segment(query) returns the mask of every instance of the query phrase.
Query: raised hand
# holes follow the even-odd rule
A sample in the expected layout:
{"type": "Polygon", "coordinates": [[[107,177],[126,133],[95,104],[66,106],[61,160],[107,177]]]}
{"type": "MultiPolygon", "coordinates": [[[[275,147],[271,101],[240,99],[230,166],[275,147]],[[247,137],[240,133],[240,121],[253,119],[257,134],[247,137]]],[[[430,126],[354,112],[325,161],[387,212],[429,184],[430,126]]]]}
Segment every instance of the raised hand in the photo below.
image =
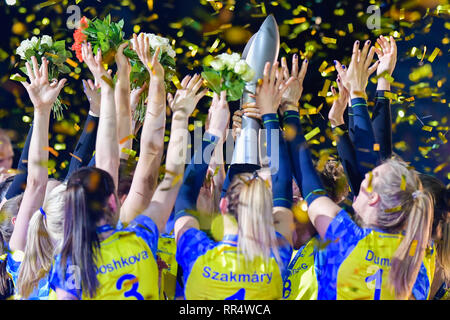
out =
{"type": "Polygon", "coordinates": [[[82,43],[82,56],[84,61],[87,65],[94,77],[96,82],[100,84],[101,86],[105,85],[112,86],[112,80],[111,73],[106,70],[103,65],[101,49],[99,48],[96,55],[93,55],[92,48],[90,43],[82,43]]]}
{"type": "Polygon", "coordinates": [[[268,61],[265,66],[263,76],[262,83],[257,86],[255,98],[256,98],[256,104],[260,111],[261,115],[272,113],[276,113],[281,102],[282,97],[285,92],[292,83],[296,80],[294,77],[290,77],[288,81],[283,81],[283,77],[282,70],[278,67],[279,63],[275,62],[270,71],[271,65],[268,61]]]}
{"type": "Polygon", "coordinates": [[[290,73],[287,65],[286,58],[283,57],[281,61],[284,81],[288,81],[290,77],[295,78],[288,87],[282,96],[281,103],[282,113],[290,109],[298,111],[298,104],[302,94],[303,90],[303,83],[306,73],[308,65],[307,59],[303,60],[303,62],[300,71],[298,65],[298,55],[294,53],[292,60],[292,69],[290,73]]]}
{"type": "Polygon", "coordinates": [[[367,40],[364,45],[362,52],[359,48],[359,41],[355,41],[353,48],[352,58],[347,71],[345,73],[343,68],[339,61],[335,61],[336,68],[343,84],[350,92],[351,98],[362,97],[366,97],[365,91],[368,81],[369,76],[378,68],[379,60],[372,65],[371,65],[373,57],[375,53],[375,48],[370,46],[370,40],[367,40]]]}
{"type": "Polygon", "coordinates": [[[230,113],[228,103],[226,99],[227,94],[226,91],[222,91],[219,97],[218,93],[214,93],[212,103],[210,109],[209,107],[209,112],[208,117],[210,118],[208,132],[219,137],[223,141],[225,137],[229,122],[230,118],[230,113]]]}
{"type": "Polygon", "coordinates": [[[117,72],[118,74],[122,74],[129,77],[130,71],[131,73],[131,67],[130,63],[128,59],[123,53],[124,49],[128,46],[128,42],[124,42],[126,43],[123,43],[119,46],[115,56],[115,59],[117,67],[117,72]]]}
{"type": "Polygon", "coordinates": [[[85,95],[86,95],[90,104],[90,111],[95,115],[98,117],[100,114],[100,103],[101,99],[100,86],[98,83],[95,83],[90,79],[86,80],[82,80],[85,95]]]}
{"type": "Polygon", "coordinates": [[[131,90],[130,95],[130,107],[133,114],[135,111],[139,102],[141,94],[148,88],[148,85],[146,81],[140,88],[136,88],[131,90]]]}
{"type": "Polygon", "coordinates": [[[167,97],[169,106],[174,113],[178,113],[182,114],[187,117],[191,115],[199,101],[203,96],[207,93],[208,89],[203,89],[205,90],[199,92],[202,85],[203,81],[200,75],[197,74],[192,77],[187,75],[181,82],[181,89],[176,90],[175,96],[169,93],[167,97]]]}
{"type": "Polygon", "coordinates": [[[150,50],[149,38],[145,37],[143,33],[138,36],[133,33],[133,49],[137,54],[142,63],[144,64],[148,71],[150,75],[150,79],[155,78],[153,77],[163,80],[164,78],[164,68],[160,63],[158,59],[160,51],[159,47],[156,49],[153,56],[151,55],[150,50]]]}
{"type": "Polygon", "coordinates": [[[386,72],[390,77],[395,69],[397,58],[397,47],[394,39],[391,35],[388,40],[384,36],[380,35],[376,42],[380,45],[381,49],[375,48],[375,52],[376,52],[379,62],[377,69],[377,76],[379,76],[377,90],[390,90],[390,82],[381,75],[386,72]]]}
{"type": "Polygon", "coordinates": [[[236,140],[236,139],[240,134],[242,126],[242,120],[243,110],[237,109],[233,115],[232,120],[232,135],[234,140],[236,140]]]}
{"type": "Polygon", "coordinates": [[[347,106],[350,94],[348,90],[343,85],[339,75],[337,76],[336,82],[338,87],[339,93],[337,93],[336,88],[332,86],[331,89],[334,98],[338,95],[337,99],[333,102],[332,106],[328,115],[330,122],[333,127],[336,127],[345,123],[343,115],[347,106]]]}
{"type": "Polygon", "coordinates": [[[57,79],[53,79],[50,84],[48,80],[48,66],[49,62],[46,58],[42,58],[42,65],[39,67],[36,57],[31,57],[33,69],[28,61],[26,64],[27,72],[30,82],[22,82],[22,83],[26,90],[35,109],[42,111],[50,111],[60,92],[66,82],[66,79],[61,79],[58,83],[57,79]]]}

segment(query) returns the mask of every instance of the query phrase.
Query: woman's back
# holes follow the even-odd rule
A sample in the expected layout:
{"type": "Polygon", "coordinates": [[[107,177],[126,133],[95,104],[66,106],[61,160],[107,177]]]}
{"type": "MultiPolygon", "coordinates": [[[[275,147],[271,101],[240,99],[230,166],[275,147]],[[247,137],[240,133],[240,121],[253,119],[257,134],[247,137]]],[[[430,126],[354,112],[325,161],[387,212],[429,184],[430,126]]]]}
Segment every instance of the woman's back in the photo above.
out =
{"type": "Polygon", "coordinates": [[[259,258],[245,264],[244,255],[237,253],[237,235],[226,235],[221,242],[212,241],[204,232],[192,228],[185,232],[178,242],[177,251],[177,261],[183,269],[183,274],[185,286],[185,298],[203,300],[262,300],[281,299],[283,288],[282,278],[292,253],[292,249],[286,240],[278,233],[278,239],[280,243],[279,252],[282,261],[278,264],[273,255],[266,264],[259,258]]]}
{"type": "MultiPolygon", "coordinates": [[[[128,299],[147,300],[159,298],[158,279],[158,270],[156,262],[156,254],[158,239],[158,229],[152,220],[146,216],[140,215],[125,228],[116,230],[112,235],[100,242],[100,249],[96,253],[96,273],[99,284],[95,295],[92,299],[99,300],[128,299]]],[[[66,264],[66,270],[65,281],[62,281],[61,256],[58,254],[50,279],[50,285],[53,290],[60,288],[83,300],[91,298],[81,293],[81,285],[78,286],[69,280],[76,278],[77,268],[72,268],[69,259],[66,264]]]]}
{"type": "MultiPolygon", "coordinates": [[[[346,211],[342,210],[329,225],[325,238],[326,246],[323,250],[319,250],[316,257],[320,271],[318,275],[319,286],[318,299],[325,300],[395,300],[395,294],[389,283],[389,273],[395,253],[404,237],[401,233],[393,234],[374,229],[359,227],[350,217],[346,211]]],[[[425,288],[428,296],[430,281],[423,262],[414,288],[425,288]]],[[[424,259],[425,265],[431,257],[426,255],[424,259]]],[[[410,255],[414,255],[414,244],[410,250],[410,255]]]]}

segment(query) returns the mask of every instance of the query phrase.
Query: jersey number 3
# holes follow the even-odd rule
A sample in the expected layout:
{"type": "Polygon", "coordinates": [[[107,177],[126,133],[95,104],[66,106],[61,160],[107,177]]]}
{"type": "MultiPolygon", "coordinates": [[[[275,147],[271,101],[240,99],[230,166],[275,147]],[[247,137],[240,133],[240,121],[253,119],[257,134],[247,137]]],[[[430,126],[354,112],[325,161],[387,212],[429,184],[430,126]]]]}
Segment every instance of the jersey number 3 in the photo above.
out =
{"type": "Polygon", "coordinates": [[[119,278],[116,284],[116,286],[117,290],[121,290],[125,281],[131,281],[132,285],[131,289],[127,291],[124,292],[124,297],[134,297],[138,300],[144,300],[144,297],[137,291],[139,284],[138,280],[135,275],[129,274],[125,274],[119,278]]]}

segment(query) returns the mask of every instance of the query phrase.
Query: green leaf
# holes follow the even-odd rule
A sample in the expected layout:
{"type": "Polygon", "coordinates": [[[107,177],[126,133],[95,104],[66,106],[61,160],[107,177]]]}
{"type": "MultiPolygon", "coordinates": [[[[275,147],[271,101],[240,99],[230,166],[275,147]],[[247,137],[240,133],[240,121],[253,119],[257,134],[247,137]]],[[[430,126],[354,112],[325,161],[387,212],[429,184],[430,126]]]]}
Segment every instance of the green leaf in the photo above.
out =
{"type": "Polygon", "coordinates": [[[62,66],[58,68],[59,72],[66,74],[71,72],[71,69],[66,65],[62,65],[62,66]]]}
{"type": "Polygon", "coordinates": [[[204,71],[203,71],[201,75],[202,75],[203,79],[207,81],[207,85],[210,89],[219,94],[220,94],[221,88],[221,79],[220,74],[215,71],[211,70],[206,70],[204,71]]]}
{"type": "Polygon", "coordinates": [[[226,88],[227,90],[227,100],[230,101],[234,101],[238,100],[242,97],[245,85],[245,83],[233,82],[232,85],[226,88]]]}
{"type": "Polygon", "coordinates": [[[32,56],[35,56],[36,55],[34,50],[32,49],[28,49],[25,53],[25,58],[26,60],[30,60],[32,56]]]}

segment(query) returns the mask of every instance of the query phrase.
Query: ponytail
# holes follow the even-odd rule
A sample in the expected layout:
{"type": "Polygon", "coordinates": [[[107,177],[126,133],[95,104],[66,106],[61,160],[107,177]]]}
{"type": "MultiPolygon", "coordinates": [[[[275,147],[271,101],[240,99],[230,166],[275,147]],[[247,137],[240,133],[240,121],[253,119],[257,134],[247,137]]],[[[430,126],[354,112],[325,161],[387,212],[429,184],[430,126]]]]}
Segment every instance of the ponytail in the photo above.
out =
{"type": "MultiPolygon", "coordinates": [[[[450,189],[447,188],[442,191],[442,207],[438,207],[441,210],[439,218],[438,226],[440,233],[440,238],[436,240],[437,260],[441,267],[444,273],[445,280],[448,281],[450,280],[450,189]]],[[[436,220],[436,213],[435,218],[436,220]]]]}
{"type": "Polygon", "coordinates": [[[373,186],[374,191],[379,195],[380,201],[378,206],[377,223],[381,228],[391,233],[404,232],[404,236],[392,259],[391,267],[389,275],[389,282],[395,290],[396,299],[408,299],[419,272],[427,247],[431,238],[431,231],[433,215],[433,199],[428,191],[423,190],[419,177],[413,170],[409,170],[405,162],[398,160],[391,159],[384,162],[388,172],[379,175],[373,186]]]}
{"type": "Polygon", "coordinates": [[[98,222],[104,217],[107,221],[115,219],[115,213],[110,210],[108,204],[109,197],[115,192],[114,183],[111,176],[105,171],[97,168],[89,167],[83,167],[72,174],[68,181],[67,186],[65,202],[64,232],[63,243],[61,249],[61,264],[64,280],[68,259],[70,259],[71,264],[79,267],[81,271],[81,286],[83,295],[93,298],[99,285],[96,274],[97,253],[99,252],[100,242],[96,231],[98,222]]]}
{"type": "Polygon", "coordinates": [[[96,276],[95,265],[95,249],[99,247],[99,240],[96,231],[96,221],[91,221],[86,206],[86,196],[82,185],[76,185],[68,187],[66,195],[64,234],[64,241],[61,252],[61,265],[63,268],[63,276],[65,279],[65,272],[68,257],[70,257],[72,265],[78,266],[81,270],[81,286],[84,294],[93,297],[99,284],[96,276]]]}
{"type": "Polygon", "coordinates": [[[434,213],[432,229],[432,239],[434,240],[436,251],[436,259],[444,274],[446,281],[450,281],[450,190],[438,179],[432,175],[424,174],[420,174],[420,179],[425,190],[431,193],[434,201],[434,213]]]}
{"type": "Polygon", "coordinates": [[[414,282],[419,272],[431,235],[431,228],[433,205],[431,195],[427,192],[419,191],[412,201],[412,205],[406,220],[406,226],[405,235],[394,255],[390,272],[389,278],[395,289],[396,298],[401,299],[407,299],[411,293],[414,282]]]}
{"type": "Polygon", "coordinates": [[[227,192],[227,196],[229,200],[228,212],[236,216],[238,223],[238,252],[243,254],[246,262],[252,261],[257,257],[262,258],[265,263],[268,263],[272,253],[278,262],[280,259],[278,245],[274,224],[272,208],[272,193],[265,181],[256,174],[245,173],[235,177],[227,192]]]}
{"type": "Polygon", "coordinates": [[[28,298],[33,291],[33,289],[37,287],[40,280],[47,275],[50,270],[53,258],[53,243],[47,231],[45,223],[45,216],[40,211],[36,211],[30,220],[27,235],[27,243],[24,254],[24,259],[20,265],[17,283],[18,292],[21,297],[28,298]]]}

